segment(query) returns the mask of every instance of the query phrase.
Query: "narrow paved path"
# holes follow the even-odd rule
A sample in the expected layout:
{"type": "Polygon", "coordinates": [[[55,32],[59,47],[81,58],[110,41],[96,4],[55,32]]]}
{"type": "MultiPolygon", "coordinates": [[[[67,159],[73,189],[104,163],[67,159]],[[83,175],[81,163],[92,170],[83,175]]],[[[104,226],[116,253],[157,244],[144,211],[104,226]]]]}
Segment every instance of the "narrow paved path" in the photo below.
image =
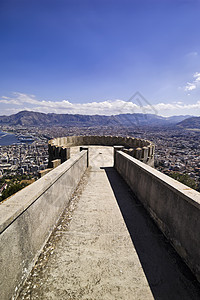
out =
{"type": "Polygon", "coordinates": [[[117,299],[131,300],[150,299],[200,299],[199,288],[194,278],[150,219],[140,204],[133,197],[128,187],[113,168],[113,157],[112,148],[102,147],[90,147],[90,162],[91,166],[89,174],[84,178],[77,195],[72,199],[71,206],[64,214],[60,223],[47,244],[46,248],[32,272],[21,294],[18,299],[71,299],[75,300],[88,299],[98,300],[117,299]]]}

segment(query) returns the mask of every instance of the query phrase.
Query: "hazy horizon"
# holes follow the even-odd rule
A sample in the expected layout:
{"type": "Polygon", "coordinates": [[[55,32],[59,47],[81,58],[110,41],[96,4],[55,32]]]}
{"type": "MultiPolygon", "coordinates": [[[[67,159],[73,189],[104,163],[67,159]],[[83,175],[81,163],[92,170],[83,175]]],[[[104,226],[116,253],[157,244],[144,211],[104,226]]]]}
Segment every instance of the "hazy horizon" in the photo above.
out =
{"type": "Polygon", "coordinates": [[[179,114],[168,116],[164,116],[160,114],[154,113],[134,112],[133,113],[129,112],[122,112],[110,114],[106,114],[90,113],[92,114],[86,113],[64,113],[60,112],[60,113],[49,112],[45,112],[32,110],[28,110],[24,109],[25,110],[21,110],[16,113],[7,114],[2,115],[1,113],[0,117],[4,116],[8,116],[15,115],[18,113],[23,112],[31,112],[47,114],[61,114],[78,115],[84,115],[93,116],[97,115],[102,116],[111,116],[123,114],[147,114],[154,115],[160,117],[166,118],[175,117],[182,117],[180,116],[186,117],[184,116],[193,117],[198,117],[198,116],[186,114],[179,114]]]}

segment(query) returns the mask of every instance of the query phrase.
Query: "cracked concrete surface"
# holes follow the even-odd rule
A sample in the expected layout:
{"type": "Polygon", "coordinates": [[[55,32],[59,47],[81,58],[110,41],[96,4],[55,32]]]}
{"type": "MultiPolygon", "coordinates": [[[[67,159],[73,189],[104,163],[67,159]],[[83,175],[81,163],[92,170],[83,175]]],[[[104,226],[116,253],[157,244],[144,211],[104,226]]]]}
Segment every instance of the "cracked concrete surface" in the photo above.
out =
{"type": "Polygon", "coordinates": [[[199,287],[187,268],[181,265],[179,259],[160,232],[155,226],[142,207],[132,196],[128,187],[113,168],[113,149],[109,147],[90,147],[90,168],[83,178],[69,206],[63,214],[60,221],[55,229],[17,299],[65,299],[76,300],[81,299],[96,300],[119,299],[131,300],[154,299],[199,299],[199,287]]]}

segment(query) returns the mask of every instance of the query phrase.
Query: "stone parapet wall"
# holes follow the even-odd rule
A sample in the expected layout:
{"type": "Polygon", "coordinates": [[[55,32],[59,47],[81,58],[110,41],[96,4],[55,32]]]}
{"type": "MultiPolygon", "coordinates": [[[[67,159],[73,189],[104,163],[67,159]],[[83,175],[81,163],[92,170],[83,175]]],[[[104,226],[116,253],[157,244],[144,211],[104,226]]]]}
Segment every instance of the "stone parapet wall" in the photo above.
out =
{"type": "Polygon", "coordinates": [[[56,159],[61,159],[61,163],[70,158],[70,147],[74,146],[91,145],[114,146],[123,146],[123,150],[124,152],[153,167],[154,165],[154,159],[155,145],[151,142],[147,140],[140,139],[131,137],[111,136],[69,136],[65,137],[60,137],[52,139],[48,142],[49,152],[49,167],[52,167],[52,161],[56,159]]]}
{"type": "Polygon", "coordinates": [[[0,290],[0,299],[5,300],[10,299],[14,299],[34,264],[40,252],[52,231],[64,209],[67,207],[72,195],[76,188],[87,167],[87,151],[81,151],[69,160],[57,167],[43,177],[14,195],[4,202],[0,204],[0,290]]]}
{"type": "Polygon", "coordinates": [[[170,241],[174,248],[183,259],[196,276],[200,283],[200,217],[200,195],[198,192],[160,172],[143,164],[134,158],[120,151],[116,151],[114,165],[119,174],[123,177],[135,195],[142,203],[157,224],[160,229],[170,241]]]}

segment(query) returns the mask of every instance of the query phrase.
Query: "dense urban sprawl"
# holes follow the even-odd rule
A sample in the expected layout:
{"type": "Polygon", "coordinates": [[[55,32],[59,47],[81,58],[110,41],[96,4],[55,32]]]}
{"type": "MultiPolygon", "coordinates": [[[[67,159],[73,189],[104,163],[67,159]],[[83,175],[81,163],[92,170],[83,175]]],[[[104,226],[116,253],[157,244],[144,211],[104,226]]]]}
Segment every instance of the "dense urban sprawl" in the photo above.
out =
{"type": "Polygon", "coordinates": [[[108,126],[86,127],[81,128],[75,127],[64,128],[66,127],[41,128],[35,127],[27,128],[20,126],[2,126],[1,130],[5,132],[11,132],[19,136],[20,135],[32,137],[33,143],[27,142],[5,146],[0,146],[0,201],[2,195],[9,186],[14,183],[20,185],[18,190],[28,184],[32,182],[38,178],[39,171],[46,169],[48,166],[48,140],[54,137],[72,135],[106,135],[131,136],[150,140],[156,144],[155,159],[155,167],[160,171],[171,176],[175,174],[174,178],[179,179],[176,174],[187,176],[194,184],[190,185],[200,191],[200,131],[188,130],[177,128],[151,127],[153,128],[141,127],[128,127],[118,126],[112,127],[108,126]]]}

